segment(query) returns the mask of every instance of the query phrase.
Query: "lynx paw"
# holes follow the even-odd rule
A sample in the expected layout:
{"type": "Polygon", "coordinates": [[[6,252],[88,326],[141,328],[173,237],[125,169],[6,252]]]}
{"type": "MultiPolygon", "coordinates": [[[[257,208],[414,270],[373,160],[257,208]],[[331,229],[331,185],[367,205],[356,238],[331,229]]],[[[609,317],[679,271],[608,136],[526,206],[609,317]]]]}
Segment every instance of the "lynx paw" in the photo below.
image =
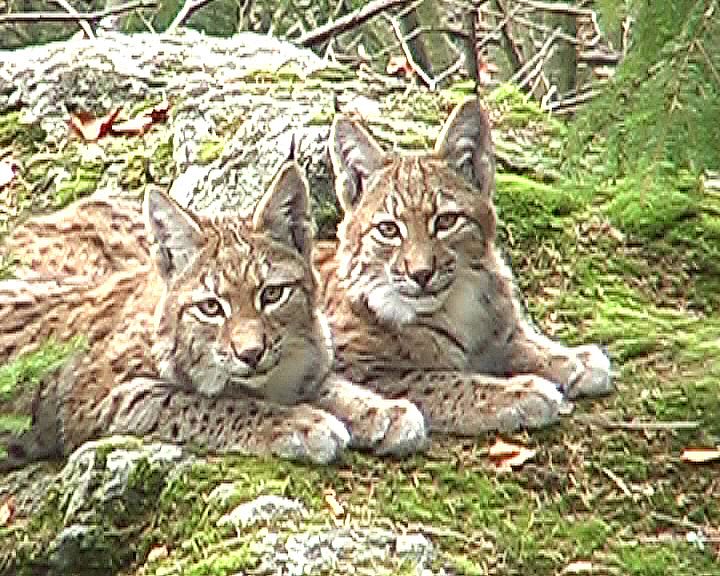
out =
{"type": "Polygon", "coordinates": [[[505,392],[512,397],[512,401],[497,411],[497,430],[511,431],[523,428],[537,428],[549,425],[558,419],[560,409],[564,400],[562,393],[558,391],[555,384],[541,377],[534,375],[514,377],[510,382],[509,387],[505,392]]]}
{"type": "Polygon", "coordinates": [[[563,391],[566,397],[570,399],[585,396],[591,397],[609,394],[615,389],[612,382],[610,360],[597,345],[586,345],[571,349],[579,360],[580,364],[577,371],[572,375],[563,391]]]}
{"type": "Polygon", "coordinates": [[[352,434],[352,443],[354,447],[371,450],[379,455],[391,455],[400,456],[423,450],[427,440],[427,435],[424,417],[419,410],[412,402],[405,400],[382,400],[368,409],[353,425],[352,434]]]}
{"type": "Polygon", "coordinates": [[[306,409],[300,417],[292,422],[291,428],[287,433],[279,435],[273,442],[272,451],[279,456],[296,460],[310,461],[319,464],[326,464],[336,459],[350,441],[349,433],[342,422],[332,415],[322,410],[306,409]]]}

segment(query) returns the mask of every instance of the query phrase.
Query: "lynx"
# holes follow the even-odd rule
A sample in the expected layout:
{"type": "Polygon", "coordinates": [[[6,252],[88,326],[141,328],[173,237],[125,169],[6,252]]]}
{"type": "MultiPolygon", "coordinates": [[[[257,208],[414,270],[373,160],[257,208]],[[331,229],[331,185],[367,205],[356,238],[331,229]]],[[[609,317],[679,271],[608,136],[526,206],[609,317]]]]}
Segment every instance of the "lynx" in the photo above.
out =
{"type": "Polygon", "coordinates": [[[332,348],[326,323],[316,307],[316,285],[310,262],[311,245],[307,183],[296,162],[286,163],[250,217],[228,214],[205,217],[185,211],[159,188],[147,191],[143,210],[130,203],[95,199],[82,201],[58,213],[26,222],[7,238],[7,247],[20,257],[16,279],[0,281],[0,363],[33,350],[50,337],[62,342],[79,333],[85,336],[88,346],[39,387],[32,401],[33,425],[23,436],[6,438],[8,456],[0,468],[14,468],[27,462],[66,454],[87,440],[120,432],[200,447],[212,452],[271,454],[321,463],[332,461],[347,444],[379,453],[401,454],[422,448],[425,437],[424,419],[415,406],[404,400],[387,400],[331,374],[332,348]]]}
{"type": "Polygon", "coordinates": [[[341,115],[334,120],[328,145],[338,199],[344,213],[336,243],[317,244],[314,261],[322,280],[322,301],[328,315],[336,348],[336,371],[349,380],[389,397],[409,399],[419,407],[431,430],[471,436],[484,431],[540,427],[555,421],[564,398],[607,393],[612,389],[609,360],[596,345],[568,348],[538,333],[522,315],[510,270],[495,247],[497,219],[493,202],[494,162],[489,119],[475,99],[458,106],[446,123],[432,152],[415,154],[386,153],[357,121],[341,115]]]}

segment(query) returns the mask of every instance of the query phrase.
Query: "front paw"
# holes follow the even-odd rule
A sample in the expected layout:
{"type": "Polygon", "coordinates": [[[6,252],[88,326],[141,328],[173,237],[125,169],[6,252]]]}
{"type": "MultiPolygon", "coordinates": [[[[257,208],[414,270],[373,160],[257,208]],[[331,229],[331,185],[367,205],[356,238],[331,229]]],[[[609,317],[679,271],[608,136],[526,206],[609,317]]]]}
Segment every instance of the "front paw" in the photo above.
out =
{"type": "Polygon", "coordinates": [[[286,423],[290,426],[285,430],[275,432],[271,447],[272,452],[279,456],[295,460],[308,461],[319,464],[326,464],[337,459],[350,441],[350,436],[344,424],[330,413],[307,406],[298,406],[292,410],[294,416],[286,423]]]}
{"type": "Polygon", "coordinates": [[[427,432],[424,418],[419,409],[411,402],[407,400],[381,400],[369,407],[352,425],[352,445],[357,448],[370,450],[379,455],[390,455],[401,456],[420,451],[424,448],[427,442],[427,432]]]}
{"type": "Polygon", "coordinates": [[[563,396],[554,383],[542,377],[535,375],[524,375],[511,378],[503,390],[498,401],[496,414],[493,419],[489,419],[485,430],[497,430],[511,432],[520,429],[534,429],[544,427],[557,421],[564,402],[563,396]]]}
{"type": "Polygon", "coordinates": [[[592,397],[610,394],[615,389],[612,380],[610,360],[597,345],[585,345],[573,348],[572,351],[579,360],[578,369],[570,378],[563,391],[567,398],[572,399],[585,396],[592,397]]]}

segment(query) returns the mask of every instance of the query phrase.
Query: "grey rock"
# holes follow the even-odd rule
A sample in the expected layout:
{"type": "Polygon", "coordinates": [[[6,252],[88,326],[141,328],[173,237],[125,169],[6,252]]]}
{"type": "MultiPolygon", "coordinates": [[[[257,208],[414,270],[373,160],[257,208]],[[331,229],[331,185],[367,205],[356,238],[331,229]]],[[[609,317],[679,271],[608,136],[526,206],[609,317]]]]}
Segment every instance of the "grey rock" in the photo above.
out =
{"type": "Polygon", "coordinates": [[[245,528],[264,521],[268,521],[280,515],[286,515],[291,513],[298,514],[305,512],[305,508],[300,502],[275,495],[262,495],[254,500],[244,503],[236,507],[230,512],[224,515],[218,519],[217,524],[219,526],[231,525],[237,528],[241,527],[245,528]]]}

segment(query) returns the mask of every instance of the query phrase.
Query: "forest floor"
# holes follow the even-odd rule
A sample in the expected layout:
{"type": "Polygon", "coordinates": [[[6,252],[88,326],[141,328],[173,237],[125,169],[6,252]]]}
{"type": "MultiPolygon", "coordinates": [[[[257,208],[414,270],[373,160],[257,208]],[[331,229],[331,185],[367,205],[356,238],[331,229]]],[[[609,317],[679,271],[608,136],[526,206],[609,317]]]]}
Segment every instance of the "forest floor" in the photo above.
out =
{"type": "MultiPolygon", "coordinates": [[[[139,533],[134,533],[134,567],[124,569],[127,574],[220,574],[251,573],[263,563],[258,542],[272,530],[284,535],[298,529],[297,522],[282,518],[268,523],[259,531],[241,531],[216,524],[227,510],[210,504],[209,495],[219,484],[232,483],[236,503],[269,493],[300,500],[307,510],[302,520],[302,531],[372,527],[425,535],[436,551],[429,567],[434,571],[498,575],[597,574],[647,576],[720,574],[720,461],[693,465],[680,459],[684,448],[715,447],[720,441],[720,259],[716,259],[720,244],[720,194],[710,181],[676,178],[647,192],[628,179],[606,184],[585,175],[542,179],[535,170],[499,171],[496,197],[502,222],[501,235],[530,315],[546,333],[569,344],[597,343],[606,348],[613,362],[616,394],[597,400],[582,400],[556,425],[538,432],[509,435],[490,434],[473,440],[435,437],[427,453],[398,461],[349,452],[335,465],[322,467],[249,457],[201,458],[158,487],[158,496],[139,533]],[[511,471],[499,470],[488,453],[497,438],[536,450],[534,457],[511,471]],[[162,550],[153,562],[144,562],[150,550],[162,550]]],[[[413,561],[390,566],[376,559],[355,567],[358,573],[416,573],[413,561]]]]}

